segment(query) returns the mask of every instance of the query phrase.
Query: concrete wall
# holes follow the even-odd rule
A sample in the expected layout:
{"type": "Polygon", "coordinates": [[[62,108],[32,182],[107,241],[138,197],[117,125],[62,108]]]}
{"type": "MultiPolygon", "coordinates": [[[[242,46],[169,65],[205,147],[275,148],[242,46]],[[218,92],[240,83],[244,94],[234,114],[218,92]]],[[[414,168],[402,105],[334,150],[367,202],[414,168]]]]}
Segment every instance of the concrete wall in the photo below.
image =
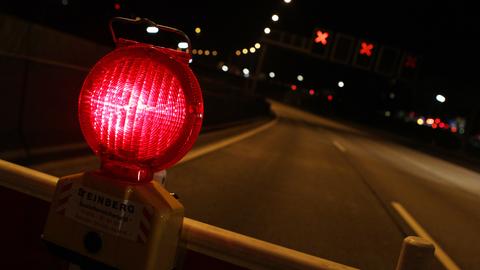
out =
{"type": "Polygon", "coordinates": [[[60,142],[65,143],[75,142],[81,140],[76,115],[76,104],[79,90],[89,69],[97,60],[112,49],[76,37],[5,15],[0,15],[0,120],[2,124],[0,131],[0,152],[8,152],[22,150],[56,144],[60,142]]]}

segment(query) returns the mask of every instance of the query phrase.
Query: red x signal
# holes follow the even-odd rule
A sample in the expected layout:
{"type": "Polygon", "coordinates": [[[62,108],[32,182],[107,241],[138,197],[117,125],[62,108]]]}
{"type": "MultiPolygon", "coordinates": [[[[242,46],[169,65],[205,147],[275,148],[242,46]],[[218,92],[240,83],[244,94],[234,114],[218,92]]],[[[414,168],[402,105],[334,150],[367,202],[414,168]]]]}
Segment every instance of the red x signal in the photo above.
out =
{"type": "Polygon", "coordinates": [[[327,43],[327,39],[329,35],[329,33],[327,32],[317,31],[316,34],[317,36],[314,41],[316,42],[314,43],[320,43],[324,45],[328,44],[327,43]]]}
{"type": "Polygon", "coordinates": [[[375,45],[371,44],[365,42],[363,42],[361,43],[360,54],[365,54],[366,56],[370,56],[372,55],[372,51],[374,47],[374,46],[375,45]]]}
{"type": "Polygon", "coordinates": [[[417,61],[416,57],[408,55],[407,56],[405,60],[404,66],[410,68],[416,68],[417,62],[417,61]]]}

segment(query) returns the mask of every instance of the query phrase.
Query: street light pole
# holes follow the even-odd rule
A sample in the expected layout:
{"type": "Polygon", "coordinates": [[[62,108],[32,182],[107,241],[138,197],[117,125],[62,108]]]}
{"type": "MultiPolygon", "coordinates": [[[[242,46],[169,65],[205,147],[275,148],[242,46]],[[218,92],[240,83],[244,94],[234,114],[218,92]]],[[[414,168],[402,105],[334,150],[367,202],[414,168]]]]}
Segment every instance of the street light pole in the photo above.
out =
{"type": "Polygon", "coordinates": [[[445,96],[441,94],[437,94],[436,97],[435,97],[438,102],[443,103],[446,101],[446,97],[445,96]]]}

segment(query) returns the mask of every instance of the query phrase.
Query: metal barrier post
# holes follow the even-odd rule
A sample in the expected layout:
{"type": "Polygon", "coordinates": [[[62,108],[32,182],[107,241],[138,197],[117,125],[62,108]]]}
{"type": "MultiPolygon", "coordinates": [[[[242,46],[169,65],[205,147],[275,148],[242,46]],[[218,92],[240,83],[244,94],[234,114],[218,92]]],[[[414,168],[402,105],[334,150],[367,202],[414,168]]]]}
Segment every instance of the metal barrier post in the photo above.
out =
{"type": "Polygon", "coordinates": [[[429,269],[432,261],[433,261],[435,248],[432,243],[422,238],[414,236],[409,236],[404,239],[399,259],[397,265],[396,270],[424,270],[429,269]]]}

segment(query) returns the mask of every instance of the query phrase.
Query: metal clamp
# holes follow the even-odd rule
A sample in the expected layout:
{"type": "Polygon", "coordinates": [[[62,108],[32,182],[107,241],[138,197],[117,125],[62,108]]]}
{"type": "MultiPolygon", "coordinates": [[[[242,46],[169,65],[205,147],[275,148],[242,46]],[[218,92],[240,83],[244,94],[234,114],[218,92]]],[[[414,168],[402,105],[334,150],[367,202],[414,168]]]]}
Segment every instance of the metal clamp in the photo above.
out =
{"type": "Polygon", "coordinates": [[[150,26],[156,27],[160,30],[176,34],[182,38],[182,40],[187,41],[188,45],[187,51],[189,51],[191,47],[191,42],[188,36],[182,31],[178,29],[171,27],[158,24],[157,24],[149,19],[145,18],[139,18],[133,19],[122,17],[115,17],[109,20],[109,27],[114,43],[117,44],[118,40],[113,27],[113,23],[116,22],[122,22],[132,24],[142,24],[142,23],[146,24],[150,26]]]}

